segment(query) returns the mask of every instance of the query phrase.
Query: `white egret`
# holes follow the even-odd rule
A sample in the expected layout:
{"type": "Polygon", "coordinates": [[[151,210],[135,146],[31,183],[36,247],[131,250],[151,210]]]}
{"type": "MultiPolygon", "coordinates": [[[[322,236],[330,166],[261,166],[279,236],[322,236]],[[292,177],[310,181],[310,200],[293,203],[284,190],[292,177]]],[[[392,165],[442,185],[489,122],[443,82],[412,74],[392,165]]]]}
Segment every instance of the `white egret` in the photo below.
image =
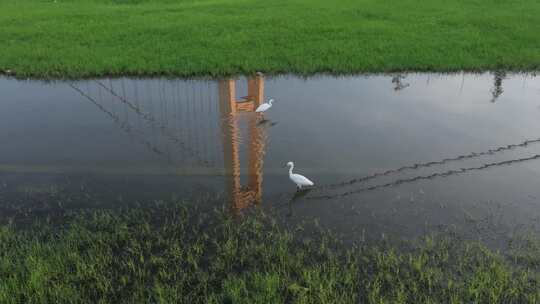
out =
{"type": "Polygon", "coordinates": [[[289,168],[289,177],[292,182],[296,184],[298,189],[302,189],[303,186],[312,186],[315,184],[310,180],[302,175],[293,173],[294,163],[292,162],[288,162],[287,165],[289,168]]]}
{"type": "Polygon", "coordinates": [[[271,108],[274,101],[274,99],[270,99],[268,102],[264,103],[263,103],[256,108],[255,112],[260,113],[260,112],[264,112],[271,108]]]}

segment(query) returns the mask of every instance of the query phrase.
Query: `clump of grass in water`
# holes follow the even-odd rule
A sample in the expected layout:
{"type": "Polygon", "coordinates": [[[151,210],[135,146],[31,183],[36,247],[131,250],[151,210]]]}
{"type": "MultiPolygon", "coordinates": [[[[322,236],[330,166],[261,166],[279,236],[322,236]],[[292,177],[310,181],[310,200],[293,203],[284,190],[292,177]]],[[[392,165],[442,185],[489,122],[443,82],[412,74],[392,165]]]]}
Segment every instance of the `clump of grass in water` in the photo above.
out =
{"type": "Polygon", "coordinates": [[[387,244],[358,247],[345,247],[330,232],[311,226],[308,235],[302,232],[307,227],[283,228],[263,213],[240,217],[231,216],[224,210],[205,212],[180,204],[159,204],[151,208],[142,207],[123,211],[97,211],[76,216],[68,220],[68,224],[59,228],[42,223],[25,230],[17,230],[10,226],[0,226],[0,303],[74,302],[133,303],[390,303],[538,302],[540,297],[538,253],[540,246],[531,246],[533,241],[519,242],[507,256],[490,250],[478,243],[464,242],[448,237],[428,237],[402,246],[387,244]]]}

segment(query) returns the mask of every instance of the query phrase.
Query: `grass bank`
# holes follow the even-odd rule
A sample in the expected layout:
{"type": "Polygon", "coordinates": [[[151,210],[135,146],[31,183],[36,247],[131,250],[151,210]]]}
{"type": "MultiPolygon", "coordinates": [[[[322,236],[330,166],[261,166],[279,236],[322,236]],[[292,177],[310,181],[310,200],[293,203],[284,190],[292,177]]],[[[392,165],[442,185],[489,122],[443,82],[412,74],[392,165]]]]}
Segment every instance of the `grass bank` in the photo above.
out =
{"type": "Polygon", "coordinates": [[[259,213],[237,217],[220,210],[204,213],[180,204],[159,204],[155,206],[121,211],[98,211],[71,216],[64,226],[56,227],[44,223],[22,230],[6,225],[0,227],[0,303],[85,303],[89,301],[104,303],[473,303],[532,303],[540,300],[540,248],[537,242],[521,242],[506,254],[491,251],[480,244],[449,237],[428,237],[415,242],[344,246],[329,232],[312,225],[285,228],[274,223],[271,218],[259,213]]]}
{"type": "Polygon", "coordinates": [[[55,77],[79,77],[109,75],[171,75],[182,76],[235,74],[259,71],[270,73],[312,73],[319,72],[342,73],[405,71],[444,71],[493,69],[532,70],[540,68],[540,21],[540,2],[533,0],[500,1],[496,0],[416,1],[340,0],[336,1],[316,0],[181,0],[0,0],[0,70],[20,76],[55,77]]]}

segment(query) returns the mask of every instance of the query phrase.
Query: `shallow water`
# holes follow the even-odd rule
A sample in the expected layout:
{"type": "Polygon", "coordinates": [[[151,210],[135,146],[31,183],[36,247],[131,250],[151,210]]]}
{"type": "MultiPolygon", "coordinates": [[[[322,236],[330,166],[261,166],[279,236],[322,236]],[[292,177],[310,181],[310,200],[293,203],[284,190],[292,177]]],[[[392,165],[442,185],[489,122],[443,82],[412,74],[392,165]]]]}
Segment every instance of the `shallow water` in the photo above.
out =
{"type": "Polygon", "coordinates": [[[215,197],[226,198],[235,213],[255,205],[270,209],[287,221],[314,218],[342,232],[377,237],[384,235],[412,236],[436,229],[449,228],[464,231],[474,237],[489,239],[521,229],[537,226],[540,210],[540,77],[528,74],[485,73],[481,74],[415,74],[339,77],[323,76],[305,79],[291,76],[245,78],[217,80],[125,79],[103,79],[67,82],[22,81],[0,78],[0,201],[0,216],[4,219],[28,214],[29,209],[38,209],[45,214],[71,208],[106,207],[134,202],[141,204],[157,199],[215,197]],[[316,189],[295,194],[295,186],[287,179],[286,161],[295,161],[295,169],[316,182],[316,189]],[[253,108],[270,97],[277,101],[264,116],[253,113],[253,108]]]}

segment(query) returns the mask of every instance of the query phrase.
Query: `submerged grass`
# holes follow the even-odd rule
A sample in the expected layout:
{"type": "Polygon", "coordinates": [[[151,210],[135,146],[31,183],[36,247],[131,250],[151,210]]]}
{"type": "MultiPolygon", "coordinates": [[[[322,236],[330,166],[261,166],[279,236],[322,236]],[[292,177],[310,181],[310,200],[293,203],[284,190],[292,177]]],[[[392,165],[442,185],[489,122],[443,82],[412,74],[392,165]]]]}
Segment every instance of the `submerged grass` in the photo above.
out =
{"type": "Polygon", "coordinates": [[[534,70],[540,68],[540,21],[540,2],[533,0],[500,1],[496,0],[415,1],[340,0],[336,1],[314,0],[181,0],[0,0],[0,70],[21,76],[58,77],[78,77],[112,75],[173,75],[182,76],[238,74],[258,71],[270,73],[292,72],[305,74],[319,72],[342,73],[404,71],[444,71],[493,69],[534,70]]]}
{"type": "Polygon", "coordinates": [[[274,222],[271,217],[259,212],[238,217],[223,210],[204,212],[179,204],[158,204],[152,207],[123,210],[95,211],[71,217],[63,226],[57,227],[42,223],[23,230],[8,224],[0,227],[0,303],[80,303],[85,302],[114,303],[473,303],[532,303],[540,301],[539,243],[531,239],[517,243],[507,254],[493,252],[479,243],[462,241],[452,237],[427,237],[415,242],[345,246],[329,232],[314,225],[305,225],[287,228],[274,222]]]}

